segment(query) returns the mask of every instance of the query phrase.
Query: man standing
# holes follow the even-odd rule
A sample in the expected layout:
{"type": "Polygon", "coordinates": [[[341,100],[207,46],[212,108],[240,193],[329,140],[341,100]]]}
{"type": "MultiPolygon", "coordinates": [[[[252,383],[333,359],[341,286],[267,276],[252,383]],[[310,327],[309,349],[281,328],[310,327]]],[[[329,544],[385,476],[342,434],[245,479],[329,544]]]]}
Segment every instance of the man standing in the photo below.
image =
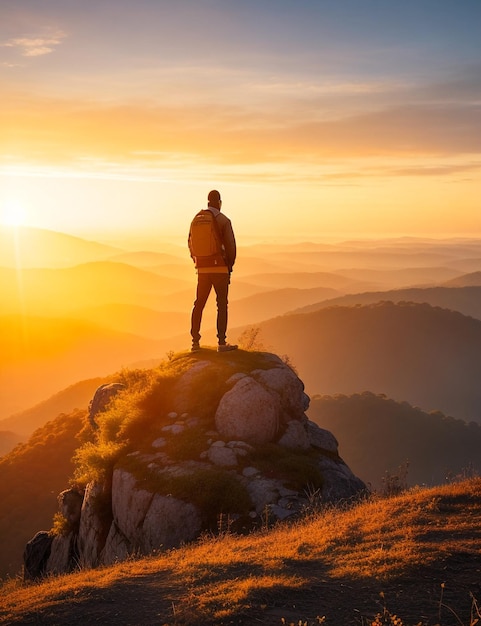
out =
{"type": "Polygon", "coordinates": [[[207,210],[199,212],[192,221],[189,233],[188,244],[190,253],[196,267],[198,276],[196,299],[193,307],[191,321],[192,351],[198,351],[200,347],[200,329],[203,311],[212,288],[215,290],[217,307],[217,324],[218,352],[224,352],[234,350],[239,346],[226,343],[227,320],[228,314],[228,290],[230,282],[230,277],[236,257],[236,243],[231,222],[221,211],[222,201],[218,190],[211,190],[208,195],[208,203],[207,210]]]}

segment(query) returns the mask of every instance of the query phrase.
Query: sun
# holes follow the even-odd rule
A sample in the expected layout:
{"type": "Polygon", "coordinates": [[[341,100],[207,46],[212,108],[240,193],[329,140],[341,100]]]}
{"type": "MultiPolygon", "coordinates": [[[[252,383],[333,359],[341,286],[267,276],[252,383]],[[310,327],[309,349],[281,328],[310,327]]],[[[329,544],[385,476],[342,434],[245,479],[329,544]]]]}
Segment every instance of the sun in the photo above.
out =
{"type": "Polygon", "coordinates": [[[23,205],[22,206],[19,202],[10,200],[6,202],[1,206],[0,213],[0,219],[2,224],[6,226],[15,227],[21,226],[25,224],[27,220],[27,213],[23,205]]]}

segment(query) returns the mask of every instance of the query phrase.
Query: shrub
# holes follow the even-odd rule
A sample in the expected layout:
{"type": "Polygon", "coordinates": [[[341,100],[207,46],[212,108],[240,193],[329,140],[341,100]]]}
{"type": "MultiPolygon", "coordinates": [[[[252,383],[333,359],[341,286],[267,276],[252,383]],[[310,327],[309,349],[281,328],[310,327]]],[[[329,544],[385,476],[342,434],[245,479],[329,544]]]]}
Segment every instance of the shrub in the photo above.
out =
{"type": "Polygon", "coordinates": [[[322,487],[323,481],[322,474],[316,463],[316,454],[310,451],[299,451],[285,448],[276,444],[270,443],[258,447],[247,455],[246,462],[255,466],[265,475],[274,478],[282,479],[288,481],[293,489],[299,490],[306,489],[317,489],[322,487]]]}
{"type": "Polygon", "coordinates": [[[56,512],[53,518],[53,525],[50,533],[56,536],[67,536],[73,529],[71,524],[64,515],[63,516],[60,512],[56,512]]]}
{"type": "Polygon", "coordinates": [[[74,457],[74,461],[77,466],[74,475],[73,484],[83,486],[92,481],[99,481],[110,475],[116,462],[126,448],[126,443],[104,442],[93,443],[89,442],[82,447],[78,449],[74,457]]]}
{"type": "Polygon", "coordinates": [[[196,427],[194,428],[190,428],[181,433],[169,438],[166,446],[165,451],[173,461],[182,461],[199,458],[201,452],[205,450],[207,446],[204,429],[200,427],[196,427]]]}
{"type": "Polygon", "coordinates": [[[249,327],[242,332],[239,336],[237,341],[242,349],[248,351],[253,351],[266,350],[260,338],[261,330],[259,327],[249,327]]]}

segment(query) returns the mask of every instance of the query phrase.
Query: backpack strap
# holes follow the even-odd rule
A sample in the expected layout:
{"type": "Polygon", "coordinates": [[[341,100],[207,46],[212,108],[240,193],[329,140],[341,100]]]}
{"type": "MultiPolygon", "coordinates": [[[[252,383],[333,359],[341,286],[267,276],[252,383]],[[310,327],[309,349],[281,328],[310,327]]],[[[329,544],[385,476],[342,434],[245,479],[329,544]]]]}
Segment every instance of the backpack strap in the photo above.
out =
{"type": "Polygon", "coordinates": [[[212,214],[213,218],[213,223],[215,235],[219,246],[219,250],[223,251],[224,247],[224,246],[220,229],[219,225],[217,221],[217,217],[212,211],[208,211],[212,214]]]}

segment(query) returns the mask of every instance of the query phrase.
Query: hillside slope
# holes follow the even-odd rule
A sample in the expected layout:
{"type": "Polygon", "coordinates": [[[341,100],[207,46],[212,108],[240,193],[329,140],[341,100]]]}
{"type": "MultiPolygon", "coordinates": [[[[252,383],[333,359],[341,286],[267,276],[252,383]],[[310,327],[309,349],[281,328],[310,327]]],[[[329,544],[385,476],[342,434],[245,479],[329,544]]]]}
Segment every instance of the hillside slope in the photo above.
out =
{"type": "Polygon", "coordinates": [[[63,388],[87,377],[103,376],[122,367],[137,361],[163,356],[166,352],[161,344],[146,338],[124,333],[114,332],[86,322],[64,318],[24,317],[20,316],[2,316],[0,320],[0,340],[2,347],[0,358],[1,417],[5,418],[43,400],[63,388]]]}
{"type": "Polygon", "coordinates": [[[81,429],[86,412],[75,411],[68,415],[60,415],[36,431],[29,441],[16,447],[13,451],[0,459],[0,576],[17,574],[21,568],[23,550],[27,541],[40,529],[49,530],[52,526],[53,513],[57,510],[57,495],[66,486],[73,471],[71,460],[74,450],[81,444],[77,436],[81,429]]]}
{"type": "Polygon", "coordinates": [[[400,475],[399,468],[408,464],[407,485],[424,485],[444,484],[449,477],[473,471],[481,475],[481,426],[474,422],[468,424],[462,420],[446,416],[439,412],[427,413],[404,402],[396,402],[384,396],[365,392],[353,395],[317,396],[312,397],[308,413],[312,420],[335,434],[346,462],[359,477],[376,489],[384,488],[381,480],[388,472],[391,476],[400,475]]]}
{"type": "Polygon", "coordinates": [[[268,347],[279,354],[287,354],[298,369],[309,394],[331,395],[338,393],[351,394],[368,390],[377,393],[383,393],[399,402],[405,400],[426,410],[438,409],[447,414],[470,421],[481,421],[481,322],[456,312],[432,307],[427,304],[384,302],[367,306],[333,307],[306,314],[288,314],[260,324],[262,339],[268,347]]]}
{"type": "Polygon", "coordinates": [[[61,413],[69,413],[75,409],[81,409],[86,410],[91,399],[97,387],[103,383],[108,382],[109,377],[96,377],[98,378],[87,379],[71,385],[48,398],[24,411],[20,412],[0,421],[0,430],[11,430],[25,437],[30,436],[34,431],[55,418],[61,413]]]}
{"type": "Polygon", "coordinates": [[[282,623],[317,625],[323,615],[328,626],[358,626],[362,624],[439,624],[450,626],[475,624],[481,593],[480,574],[481,482],[479,478],[468,482],[412,492],[390,499],[369,501],[346,510],[324,510],[295,524],[282,524],[269,531],[243,537],[227,534],[167,553],[98,570],[90,570],[51,579],[33,586],[10,582],[0,592],[0,621],[10,624],[54,624],[58,626],[101,623],[107,626],[149,624],[163,624],[167,626],[223,626],[230,624],[277,626],[282,623]]]}

